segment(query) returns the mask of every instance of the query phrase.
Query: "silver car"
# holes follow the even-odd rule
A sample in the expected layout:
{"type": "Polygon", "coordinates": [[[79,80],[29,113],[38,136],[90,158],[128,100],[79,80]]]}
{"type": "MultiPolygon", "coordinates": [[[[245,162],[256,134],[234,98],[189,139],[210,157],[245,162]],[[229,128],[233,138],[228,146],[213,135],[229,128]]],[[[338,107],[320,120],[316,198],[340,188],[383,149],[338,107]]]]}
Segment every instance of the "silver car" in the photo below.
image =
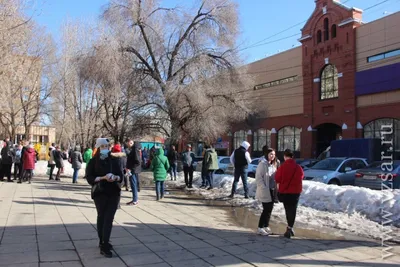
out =
{"type": "Polygon", "coordinates": [[[310,180],[320,182],[327,184],[344,185],[355,185],[355,174],[356,170],[365,168],[368,164],[366,159],[360,158],[338,158],[327,158],[318,162],[313,166],[309,169],[304,171],[304,180],[310,180]]]}

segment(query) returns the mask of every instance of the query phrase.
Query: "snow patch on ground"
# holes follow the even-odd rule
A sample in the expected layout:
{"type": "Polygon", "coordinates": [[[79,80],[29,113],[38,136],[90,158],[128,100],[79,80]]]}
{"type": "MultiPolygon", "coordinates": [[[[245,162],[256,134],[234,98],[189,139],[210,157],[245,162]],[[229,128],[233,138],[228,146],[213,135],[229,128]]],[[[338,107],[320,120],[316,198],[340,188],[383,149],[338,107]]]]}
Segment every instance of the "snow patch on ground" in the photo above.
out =
{"type": "MultiPolygon", "coordinates": [[[[381,225],[382,217],[382,211],[393,214],[390,218],[392,222],[393,238],[400,241],[400,196],[400,190],[386,191],[380,191],[351,186],[344,186],[328,185],[321,183],[310,181],[304,181],[296,221],[310,229],[317,227],[326,227],[338,229],[359,236],[377,239],[381,239],[384,230],[381,225]]],[[[243,199],[244,190],[241,182],[239,182],[237,194],[233,200],[226,199],[230,195],[233,178],[231,175],[214,175],[214,189],[210,191],[198,188],[201,184],[201,180],[200,173],[194,172],[194,182],[195,188],[191,189],[187,189],[210,200],[223,199],[228,201],[235,206],[245,206],[253,209],[259,214],[262,210],[262,205],[257,200],[253,199],[257,187],[254,179],[249,178],[248,182],[250,199],[243,199]]],[[[274,206],[273,215],[273,219],[282,222],[286,221],[283,204],[279,203],[274,206]]],[[[184,187],[184,182],[183,173],[178,173],[178,180],[170,183],[174,187],[184,187]]]]}
{"type": "MultiPolygon", "coordinates": [[[[35,170],[34,171],[35,175],[47,176],[46,171],[47,173],[47,166],[48,162],[46,161],[38,161],[35,166],[35,170]]],[[[71,178],[71,182],[72,181],[73,171],[72,165],[66,160],[64,160],[64,172],[61,176],[61,178],[71,178]]],[[[82,167],[79,172],[78,177],[80,178],[84,177],[85,173],[86,164],[84,163],[82,163],[82,167]]],[[[57,169],[55,168],[53,174],[54,176],[57,172],[57,169]]]]}

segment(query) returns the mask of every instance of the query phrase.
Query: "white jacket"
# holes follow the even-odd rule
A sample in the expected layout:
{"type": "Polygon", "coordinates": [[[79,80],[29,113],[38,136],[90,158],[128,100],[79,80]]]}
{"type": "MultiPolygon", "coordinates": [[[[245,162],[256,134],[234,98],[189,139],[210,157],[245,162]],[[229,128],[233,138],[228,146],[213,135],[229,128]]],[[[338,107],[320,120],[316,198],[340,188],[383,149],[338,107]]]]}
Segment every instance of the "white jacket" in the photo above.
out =
{"type": "Polygon", "coordinates": [[[273,202],[271,194],[270,189],[275,189],[275,175],[277,168],[273,165],[269,164],[267,160],[266,160],[265,157],[261,158],[256,171],[256,182],[257,186],[256,193],[256,197],[259,201],[265,203],[273,202]]]}

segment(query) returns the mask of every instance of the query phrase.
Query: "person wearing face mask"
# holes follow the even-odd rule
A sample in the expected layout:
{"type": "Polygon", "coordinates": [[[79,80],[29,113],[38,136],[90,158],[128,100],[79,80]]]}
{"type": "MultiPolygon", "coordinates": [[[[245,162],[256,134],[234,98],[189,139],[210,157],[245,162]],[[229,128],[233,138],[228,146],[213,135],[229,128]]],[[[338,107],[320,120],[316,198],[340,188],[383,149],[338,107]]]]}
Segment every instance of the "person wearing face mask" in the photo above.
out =
{"type": "Polygon", "coordinates": [[[256,174],[256,182],[257,186],[256,193],[256,199],[261,202],[263,206],[263,210],[259,222],[257,234],[266,236],[272,233],[269,227],[269,223],[274,204],[276,201],[276,191],[275,174],[279,165],[279,160],[277,160],[275,150],[264,145],[263,150],[264,157],[261,158],[257,167],[256,174]]]}
{"type": "Polygon", "coordinates": [[[124,153],[111,153],[109,139],[103,138],[98,138],[96,141],[97,152],[89,162],[86,168],[86,177],[88,182],[92,187],[92,198],[95,204],[97,212],[97,228],[99,240],[100,253],[108,258],[112,257],[112,251],[113,247],[110,243],[110,238],[114,216],[118,207],[119,203],[121,188],[121,183],[123,180],[123,166],[121,163],[121,159],[127,155],[124,153]]]}

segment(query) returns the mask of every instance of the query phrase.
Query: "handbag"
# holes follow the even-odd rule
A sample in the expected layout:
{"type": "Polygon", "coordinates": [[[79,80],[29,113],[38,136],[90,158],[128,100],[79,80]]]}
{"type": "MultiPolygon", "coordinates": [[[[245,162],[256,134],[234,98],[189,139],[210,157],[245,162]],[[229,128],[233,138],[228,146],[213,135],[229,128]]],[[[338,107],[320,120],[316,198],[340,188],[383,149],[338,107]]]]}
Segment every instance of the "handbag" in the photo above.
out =
{"type": "MultiPolygon", "coordinates": [[[[277,192],[279,193],[277,193],[277,197],[280,203],[281,201],[282,203],[285,202],[285,198],[286,194],[284,193],[277,192]]],[[[296,172],[296,168],[292,176],[290,181],[289,182],[287,187],[285,188],[288,189],[294,176],[296,172]]],[[[297,169],[297,164],[296,167],[297,169]]]]}

